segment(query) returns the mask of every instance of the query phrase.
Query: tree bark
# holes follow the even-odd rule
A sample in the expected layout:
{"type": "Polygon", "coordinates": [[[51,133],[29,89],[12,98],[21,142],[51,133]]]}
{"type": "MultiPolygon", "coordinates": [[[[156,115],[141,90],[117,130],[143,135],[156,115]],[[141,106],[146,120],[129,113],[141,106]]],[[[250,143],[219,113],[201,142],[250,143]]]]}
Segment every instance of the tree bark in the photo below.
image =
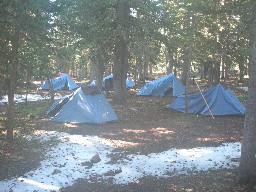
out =
{"type": "Polygon", "coordinates": [[[192,45],[188,47],[186,52],[187,52],[186,56],[187,58],[185,62],[185,75],[184,73],[185,77],[185,115],[188,115],[188,97],[190,86],[190,70],[192,59],[192,46],[194,45],[192,45]]]}
{"type": "Polygon", "coordinates": [[[149,61],[148,57],[147,52],[144,53],[143,68],[143,73],[144,79],[149,77],[149,61]]]}
{"type": "Polygon", "coordinates": [[[173,54],[171,54],[169,50],[167,50],[165,51],[166,61],[166,68],[167,74],[169,74],[173,72],[173,67],[174,61],[173,54]]]}
{"type": "Polygon", "coordinates": [[[8,95],[8,99],[7,118],[7,139],[8,141],[12,141],[13,140],[13,136],[15,115],[14,104],[15,106],[14,100],[14,96],[16,88],[17,77],[18,61],[18,54],[19,44],[20,32],[18,27],[15,27],[14,31],[14,35],[12,43],[11,60],[10,65],[11,63],[11,67],[9,73],[9,80],[8,95]]]}
{"type": "Polygon", "coordinates": [[[47,79],[50,89],[50,101],[52,105],[54,102],[54,96],[55,92],[54,94],[54,88],[50,77],[47,78],[47,79]]]}
{"type": "Polygon", "coordinates": [[[126,96],[127,92],[126,87],[126,82],[128,66],[128,47],[127,42],[128,40],[127,27],[129,16],[130,10],[130,6],[127,0],[118,0],[117,5],[117,24],[119,32],[119,33],[116,38],[115,49],[114,48],[115,59],[113,73],[114,80],[113,85],[113,100],[115,103],[124,104],[126,103],[126,96]]]}
{"type": "Polygon", "coordinates": [[[115,103],[124,104],[126,103],[126,96],[127,92],[126,87],[127,69],[128,65],[127,50],[127,46],[124,40],[125,39],[120,38],[119,42],[116,44],[115,51],[115,60],[113,74],[114,79],[113,86],[113,100],[115,103]]]}
{"type": "MultiPolygon", "coordinates": [[[[256,100],[256,75],[255,77],[256,71],[256,12],[254,11],[253,10],[252,31],[252,39],[251,58],[251,62],[249,66],[249,78],[248,97],[247,101],[245,119],[244,126],[242,143],[241,150],[241,155],[239,168],[238,181],[239,181],[244,184],[243,181],[247,182],[246,181],[251,175],[255,175],[256,171],[256,162],[255,158],[256,150],[256,104],[255,106],[256,100]]],[[[253,0],[253,6],[255,9],[256,4],[255,0],[254,2],[253,0]]]]}
{"type": "Polygon", "coordinates": [[[97,63],[96,56],[94,52],[95,51],[91,51],[91,57],[90,61],[91,60],[90,75],[90,82],[91,82],[96,79],[97,73],[97,63]]]}
{"type": "Polygon", "coordinates": [[[138,75],[138,80],[144,83],[145,83],[145,77],[143,75],[143,67],[142,60],[141,56],[138,56],[136,60],[138,75]]]}
{"type": "Polygon", "coordinates": [[[220,83],[220,61],[218,58],[218,62],[217,60],[215,64],[214,66],[215,66],[214,81],[214,82],[216,85],[220,83]]]}
{"type": "Polygon", "coordinates": [[[102,48],[96,51],[96,55],[94,63],[96,66],[96,84],[100,89],[102,88],[102,84],[104,72],[105,60],[105,55],[104,57],[105,53],[104,48],[102,48]]]}
{"type": "Polygon", "coordinates": [[[230,70],[231,62],[232,62],[229,56],[226,56],[226,60],[225,73],[225,79],[228,80],[229,80],[230,70]]]}
{"type": "Polygon", "coordinates": [[[88,66],[88,62],[86,62],[86,59],[84,55],[83,55],[81,60],[81,64],[80,65],[78,74],[79,78],[80,81],[86,79],[88,74],[87,73],[88,66]]]}
{"type": "Polygon", "coordinates": [[[239,63],[239,82],[241,83],[245,80],[243,79],[244,77],[244,62],[242,58],[242,56],[240,56],[239,63]]]}

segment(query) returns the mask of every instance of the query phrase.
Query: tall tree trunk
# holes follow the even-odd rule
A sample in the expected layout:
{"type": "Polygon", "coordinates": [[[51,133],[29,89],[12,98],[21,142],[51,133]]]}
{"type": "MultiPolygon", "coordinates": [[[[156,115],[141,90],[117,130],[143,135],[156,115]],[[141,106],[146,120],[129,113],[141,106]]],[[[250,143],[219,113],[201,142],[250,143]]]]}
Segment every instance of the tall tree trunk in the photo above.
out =
{"type": "Polygon", "coordinates": [[[149,63],[147,53],[144,54],[143,67],[143,73],[144,79],[149,77],[149,63]]]}
{"type": "Polygon", "coordinates": [[[113,71],[114,82],[113,83],[113,99],[115,103],[124,104],[126,103],[126,96],[127,92],[126,88],[127,68],[128,64],[127,51],[127,46],[123,38],[121,36],[119,42],[117,42],[115,49],[115,61],[113,71]]]}
{"type": "Polygon", "coordinates": [[[104,54],[105,56],[105,52],[103,48],[99,50],[97,50],[95,65],[96,63],[96,71],[97,69],[96,76],[96,84],[101,90],[102,86],[102,82],[104,73],[105,57],[104,54]]]}
{"type": "Polygon", "coordinates": [[[213,64],[211,64],[208,69],[208,86],[212,85],[213,83],[214,74],[215,70],[214,72],[214,68],[213,64]]]}
{"type": "Polygon", "coordinates": [[[215,62],[215,72],[214,75],[215,73],[214,78],[214,83],[216,84],[220,83],[220,61],[219,60],[215,62]]]}
{"type": "Polygon", "coordinates": [[[221,70],[222,68],[221,75],[221,79],[225,79],[225,76],[226,72],[225,74],[226,69],[226,65],[225,62],[226,62],[224,58],[226,57],[224,56],[222,56],[221,61],[221,70]]]}
{"type": "Polygon", "coordinates": [[[52,105],[54,102],[54,96],[55,92],[54,89],[50,76],[48,76],[47,81],[49,85],[50,89],[50,101],[52,105]]]}
{"type": "Polygon", "coordinates": [[[188,49],[188,55],[185,64],[186,65],[185,70],[185,86],[186,84],[185,89],[185,115],[188,115],[188,98],[190,83],[190,68],[192,59],[191,56],[191,51],[192,51],[189,47],[188,49]]]}
{"type": "Polygon", "coordinates": [[[240,160],[238,180],[241,181],[256,173],[256,162],[255,158],[256,150],[256,104],[255,106],[256,100],[256,75],[255,77],[256,71],[256,13],[255,9],[256,5],[256,1],[253,1],[253,3],[254,11],[252,12],[253,16],[252,25],[252,41],[251,58],[251,62],[249,66],[249,78],[248,97],[247,101],[245,119],[244,126],[242,143],[241,150],[241,156],[240,160]]]}
{"type": "Polygon", "coordinates": [[[90,82],[91,82],[96,79],[97,73],[97,62],[95,53],[92,51],[91,54],[92,54],[91,59],[90,75],[90,82]]]}
{"type": "Polygon", "coordinates": [[[86,79],[87,77],[87,61],[86,63],[83,55],[83,58],[81,62],[82,62],[80,65],[78,73],[79,79],[80,81],[86,79]]]}
{"type": "Polygon", "coordinates": [[[240,57],[239,62],[239,82],[242,83],[243,82],[244,74],[244,63],[242,58],[244,57],[240,56],[239,59],[240,57]]]}
{"type": "Polygon", "coordinates": [[[14,96],[16,88],[17,77],[18,61],[18,54],[19,44],[20,32],[17,26],[14,30],[14,37],[12,43],[11,60],[10,65],[11,63],[11,67],[9,73],[9,80],[8,95],[8,99],[7,118],[7,139],[8,141],[12,141],[13,139],[13,129],[15,117],[14,112],[14,96]]]}
{"type": "Polygon", "coordinates": [[[188,96],[190,89],[190,72],[191,74],[190,70],[192,61],[192,57],[193,41],[193,34],[191,34],[190,37],[190,42],[192,43],[189,47],[188,45],[186,57],[187,58],[185,62],[186,63],[185,74],[186,79],[185,80],[185,115],[188,115],[188,96]]]}
{"type": "Polygon", "coordinates": [[[31,79],[31,73],[30,69],[26,69],[26,96],[25,101],[27,106],[27,98],[29,90],[31,79]]]}
{"type": "Polygon", "coordinates": [[[174,61],[173,54],[171,54],[169,50],[167,50],[165,51],[166,57],[166,68],[167,74],[169,74],[173,72],[173,65],[174,61]]]}
{"type": "Polygon", "coordinates": [[[191,30],[189,36],[189,46],[187,46],[187,50],[186,51],[187,53],[185,57],[186,59],[186,72],[185,77],[186,75],[185,88],[185,115],[188,115],[188,96],[190,89],[190,77],[192,60],[193,54],[192,50],[194,45],[193,41],[194,33],[194,27],[195,23],[193,14],[192,11],[189,15],[189,19],[191,19],[189,23],[189,27],[191,30]]]}
{"type": "Polygon", "coordinates": [[[128,49],[127,45],[128,37],[127,30],[126,30],[128,22],[130,10],[130,6],[128,1],[126,0],[118,0],[117,5],[117,22],[118,26],[119,34],[116,38],[115,50],[114,51],[115,56],[115,60],[113,72],[114,81],[113,88],[113,101],[116,103],[125,104],[126,102],[126,96],[127,92],[126,87],[126,82],[128,66],[128,49]]]}
{"type": "Polygon", "coordinates": [[[141,56],[138,56],[136,61],[137,65],[138,75],[138,80],[143,82],[144,83],[145,83],[145,79],[143,75],[143,67],[142,60],[141,56]]]}
{"type": "Polygon", "coordinates": [[[229,56],[226,56],[226,60],[225,73],[225,79],[228,80],[229,80],[230,72],[231,62],[232,62],[229,56]]]}

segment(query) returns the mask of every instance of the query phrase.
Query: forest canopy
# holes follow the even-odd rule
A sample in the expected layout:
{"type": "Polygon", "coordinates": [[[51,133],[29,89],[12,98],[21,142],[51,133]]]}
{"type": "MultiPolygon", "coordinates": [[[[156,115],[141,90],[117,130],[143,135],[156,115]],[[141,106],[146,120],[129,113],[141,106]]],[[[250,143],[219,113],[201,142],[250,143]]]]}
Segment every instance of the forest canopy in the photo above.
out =
{"type": "Polygon", "coordinates": [[[200,78],[208,78],[210,84],[219,82],[221,78],[228,78],[234,74],[241,83],[248,72],[248,65],[250,58],[250,32],[249,27],[251,20],[250,15],[251,9],[250,1],[224,0],[214,1],[192,1],[186,0],[182,1],[122,0],[108,0],[104,1],[96,0],[61,0],[49,1],[11,0],[13,1],[3,0],[0,4],[1,23],[0,34],[0,58],[1,93],[5,92],[10,82],[9,72],[14,59],[17,64],[17,84],[22,85],[33,80],[44,80],[48,77],[52,77],[62,70],[82,80],[92,80],[111,73],[115,71],[125,76],[128,72],[137,80],[145,80],[152,72],[163,73],[173,72],[182,78],[184,67],[189,61],[191,65],[191,75],[200,78]]]}

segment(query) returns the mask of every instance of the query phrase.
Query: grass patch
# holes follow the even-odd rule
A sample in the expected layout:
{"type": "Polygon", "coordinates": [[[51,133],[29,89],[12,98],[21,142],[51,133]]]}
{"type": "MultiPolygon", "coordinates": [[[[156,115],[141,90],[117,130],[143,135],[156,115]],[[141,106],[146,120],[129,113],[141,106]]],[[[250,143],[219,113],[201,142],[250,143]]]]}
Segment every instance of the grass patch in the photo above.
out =
{"type": "Polygon", "coordinates": [[[39,101],[35,102],[30,102],[26,104],[24,103],[23,105],[23,103],[17,107],[16,113],[17,111],[18,116],[25,116],[29,115],[34,116],[39,116],[45,114],[45,113],[47,110],[49,106],[47,105],[38,105],[39,101]]]}

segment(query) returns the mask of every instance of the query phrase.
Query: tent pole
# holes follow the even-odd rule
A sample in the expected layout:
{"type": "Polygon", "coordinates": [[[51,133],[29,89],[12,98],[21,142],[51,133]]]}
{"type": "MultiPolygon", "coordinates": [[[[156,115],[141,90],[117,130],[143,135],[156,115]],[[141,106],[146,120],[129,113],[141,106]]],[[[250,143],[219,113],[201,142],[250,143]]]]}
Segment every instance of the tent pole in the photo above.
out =
{"type": "Polygon", "coordinates": [[[204,96],[203,95],[201,90],[197,82],[195,81],[196,84],[203,99],[208,108],[209,111],[213,119],[214,119],[213,113],[212,113],[208,104],[204,96]]]}

